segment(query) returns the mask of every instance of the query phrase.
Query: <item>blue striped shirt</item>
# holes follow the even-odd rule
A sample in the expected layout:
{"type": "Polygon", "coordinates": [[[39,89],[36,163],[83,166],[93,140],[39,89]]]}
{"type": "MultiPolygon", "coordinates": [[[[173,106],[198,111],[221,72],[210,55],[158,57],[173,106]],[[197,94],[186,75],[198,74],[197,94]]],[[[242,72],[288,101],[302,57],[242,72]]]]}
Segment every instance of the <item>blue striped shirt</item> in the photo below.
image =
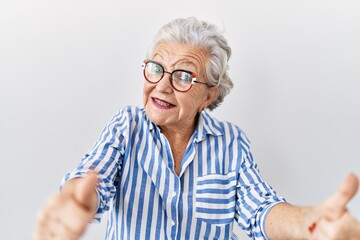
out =
{"type": "Polygon", "coordinates": [[[201,113],[195,130],[191,137],[183,156],[179,175],[175,174],[173,159],[169,143],[158,127],[149,120],[144,110],[136,107],[128,107],[119,111],[105,128],[99,139],[89,152],[85,154],[77,168],[65,175],[62,184],[72,178],[83,176],[91,169],[95,169],[99,174],[100,182],[97,190],[99,199],[98,210],[94,220],[100,221],[100,217],[105,211],[110,210],[106,234],[106,239],[226,239],[237,238],[232,232],[234,220],[246,231],[247,235],[255,239],[262,239],[266,238],[264,227],[265,217],[272,206],[285,200],[277,195],[275,191],[262,179],[250,151],[250,144],[244,133],[235,125],[228,122],[220,122],[212,117],[205,111],[201,113]]]}

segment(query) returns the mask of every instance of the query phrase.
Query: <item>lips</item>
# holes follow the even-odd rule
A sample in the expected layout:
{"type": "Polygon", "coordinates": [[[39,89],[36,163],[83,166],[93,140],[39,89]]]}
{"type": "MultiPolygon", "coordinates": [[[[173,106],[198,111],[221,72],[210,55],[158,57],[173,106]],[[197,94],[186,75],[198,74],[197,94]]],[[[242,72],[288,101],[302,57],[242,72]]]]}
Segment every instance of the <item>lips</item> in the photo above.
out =
{"type": "Polygon", "coordinates": [[[154,104],[158,107],[162,109],[167,109],[175,107],[176,106],[164,100],[158,98],[154,98],[153,96],[152,100],[154,104]]]}

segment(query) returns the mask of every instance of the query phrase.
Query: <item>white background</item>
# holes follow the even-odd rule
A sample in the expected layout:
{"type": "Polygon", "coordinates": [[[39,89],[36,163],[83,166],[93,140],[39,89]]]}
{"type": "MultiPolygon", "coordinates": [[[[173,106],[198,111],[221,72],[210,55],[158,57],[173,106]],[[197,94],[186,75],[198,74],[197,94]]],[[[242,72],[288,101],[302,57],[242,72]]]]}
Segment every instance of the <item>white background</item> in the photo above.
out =
{"type": "MultiPolygon", "coordinates": [[[[141,63],[154,35],[159,28],[173,18],[193,16],[216,24],[221,27],[233,50],[229,71],[236,86],[222,104],[214,113],[219,119],[231,121],[241,127],[251,140],[253,153],[265,179],[293,204],[303,205],[316,204],[332,194],[349,171],[360,174],[360,2],[327,0],[285,1],[167,1],[163,0],[143,1],[100,1],[90,0],[54,1],[38,0],[30,1],[2,0],[0,4],[0,145],[1,158],[0,191],[0,239],[30,239],[38,210],[48,196],[56,192],[62,177],[68,170],[73,168],[98,137],[102,129],[119,108],[129,105],[142,105],[142,83],[141,63]]],[[[106,218],[102,224],[91,225],[84,239],[104,239],[106,218]]],[[[360,195],[354,198],[349,207],[356,217],[360,218],[360,195]]]]}

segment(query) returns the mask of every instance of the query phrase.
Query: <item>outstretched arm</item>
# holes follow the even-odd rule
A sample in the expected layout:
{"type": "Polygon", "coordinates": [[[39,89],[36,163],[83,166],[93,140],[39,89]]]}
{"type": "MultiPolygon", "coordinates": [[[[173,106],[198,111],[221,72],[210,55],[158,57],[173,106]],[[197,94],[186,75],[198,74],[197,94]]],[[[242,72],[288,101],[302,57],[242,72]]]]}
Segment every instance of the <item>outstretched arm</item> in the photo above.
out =
{"type": "Polygon", "coordinates": [[[357,177],[353,174],[349,174],[345,179],[335,194],[317,206],[307,207],[300,207],[294,206],[284,203],[279,204],[273,207],[266,218],[265,227],[268,236],[272,239],[345,239],[349,240],[354,239],[360,239],[360,224],[347,210],[347,204],[355,195],[358,189],[359,181],[357,177]]]}
{"type": "Polygon", "coordinates": [[[97,176],[95,172],[91,172],[83,178],[75,178],[66,183],[60,192],[49,198],[39,213],[34,233],[34,240],[53,239],[65,239],[72,240],[79,239],[84,232],[88,224],[93,218],[96,212],[98,198],[95,189],[97,185],[97,176]]]}

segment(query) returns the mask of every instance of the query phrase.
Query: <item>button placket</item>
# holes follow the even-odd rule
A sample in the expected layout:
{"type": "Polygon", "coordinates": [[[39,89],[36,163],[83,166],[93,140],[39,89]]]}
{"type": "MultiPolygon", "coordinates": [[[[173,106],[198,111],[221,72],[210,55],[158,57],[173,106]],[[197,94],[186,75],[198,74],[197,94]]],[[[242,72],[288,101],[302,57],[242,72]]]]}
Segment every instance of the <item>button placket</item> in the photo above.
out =
{"type": "MultiPolygon", "coordinates": [[[[171,201],[174,203],[172,203],[172,207],[175,207],[175,210],[177,207],[177,201],[176,197],[177,195],[176,191],[174,191],[171,193],[172,199],[171,201]],[[175,204],[175,206],[173,205],[175,204]],[[175,203],[174,202],[175,200],[175,203]]],[[[173,228],[175,225],[175,219],[171,218],[170,221],[171,219],[170,223],[173,228]]]]}
{"type": "MultiPolygon", "coordinates": [[[[181,191],[179,189],[180,183],[176,185],[175,185],[172,192],[170,193],[171,197],[171,201],[172,211],[176,214],[169,219],[170,221],[170,225],[174,232],[174,228],[176,228],[176,226],[178,222],[178,212],[177,212],[179,201],[179,194],[177,194],[181,191]]],[[[175,235],[177,235],[177,231],[175,230],[175,235]]]]}

